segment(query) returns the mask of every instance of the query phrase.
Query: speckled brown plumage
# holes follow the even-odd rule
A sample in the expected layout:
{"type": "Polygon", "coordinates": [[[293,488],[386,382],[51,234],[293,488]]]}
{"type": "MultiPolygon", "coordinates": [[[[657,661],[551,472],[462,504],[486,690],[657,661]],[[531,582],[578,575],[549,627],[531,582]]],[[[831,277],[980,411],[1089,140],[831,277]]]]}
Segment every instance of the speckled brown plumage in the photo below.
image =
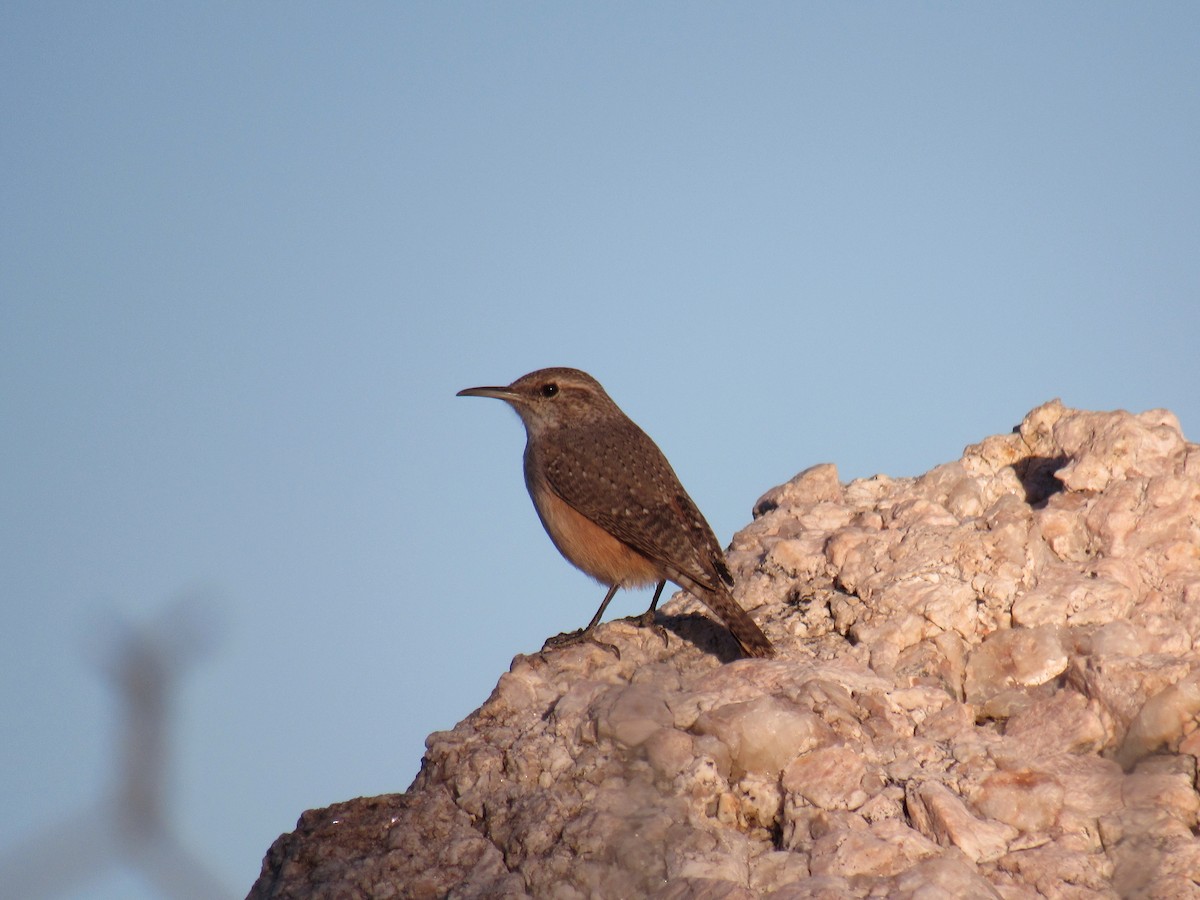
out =
{"type": "Polygon", "coordinates": [[[721,619],[747,655],[773,656],[772,644],[731,595],[732,580],[716,538],[657,445],[619,409],[594,378],[574,368],[549,368],[527,374],[506,387],[470,388],[459,395],[493,397],[507,401],[519,413],[528,433],[524,466],[527,486],[545,528],[556,546],[569,561],[611,588],[588,629],[593,628],[616,589],[672,581],[695,595],[721,619]]]}

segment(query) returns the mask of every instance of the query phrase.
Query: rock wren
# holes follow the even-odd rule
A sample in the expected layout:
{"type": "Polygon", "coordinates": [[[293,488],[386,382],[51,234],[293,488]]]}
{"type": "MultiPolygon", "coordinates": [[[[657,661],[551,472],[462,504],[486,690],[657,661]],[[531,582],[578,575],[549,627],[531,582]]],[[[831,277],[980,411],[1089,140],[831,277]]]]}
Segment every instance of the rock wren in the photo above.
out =
{"type": "Polygon", "coordinates": [[[733,580],[711,528],[679,482],[668,461],[651,439],[622,412],[594,378],[574,368],[547,368],[527,374],[506,387],[476,387],[460,391],[457,396],[481,396],[505,400],[520,416],[528,434],[523,463],[526,484],[542,524],[556,547],[568,561],[609,588],[597,612],[580,636],[590,635],[618,589],[658,584],[647,616],[651,618],[667,579],[695,595],[722,621],[748,656],[773,657],[773,645],[730,593],[733,580]]]}

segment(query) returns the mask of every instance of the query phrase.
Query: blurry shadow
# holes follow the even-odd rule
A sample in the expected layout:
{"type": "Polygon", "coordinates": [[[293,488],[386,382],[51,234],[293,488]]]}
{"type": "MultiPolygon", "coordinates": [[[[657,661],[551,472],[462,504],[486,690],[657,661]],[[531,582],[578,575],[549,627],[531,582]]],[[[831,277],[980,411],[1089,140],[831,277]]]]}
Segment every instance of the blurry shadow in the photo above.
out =
{"type": "Polygon", "coordinates": [[[172,695],[182,669],[204,655],[216,642],[216,629],[211,613],[191,599],[167,607],[156,619],[139,628],[114,617],[100,623],[100,669],[122,700],[121,754],[117,776],[108,797],[0,856],[0,881],[5,896],[25,898],[53,897],[94,879],[110,866],[124,864],[136,869],[165,897],[181,900],[216,900],[233,896],[172,834],[165,803],[168,754],[168,734],[172,695]]]}
{"type": "Polygon", "coordinates": [[[1031,507],[1042,508],[1048,498],[1065,489],[1062,483],[1055,474],[1070,461],[1067,456],[1049,457],[1030,456],[1012,466],[1021,482],[1026,494],[1026,501],[1031,507]]]}
{"type": "Polygon", "coordinates": [[[693,645],[701,652],[715,656],[723,664],[746,658],[739,645],[722,623],[700,612],[690,612],[671,615],[660,612],[654,622],[681,640],[693,645]]]}

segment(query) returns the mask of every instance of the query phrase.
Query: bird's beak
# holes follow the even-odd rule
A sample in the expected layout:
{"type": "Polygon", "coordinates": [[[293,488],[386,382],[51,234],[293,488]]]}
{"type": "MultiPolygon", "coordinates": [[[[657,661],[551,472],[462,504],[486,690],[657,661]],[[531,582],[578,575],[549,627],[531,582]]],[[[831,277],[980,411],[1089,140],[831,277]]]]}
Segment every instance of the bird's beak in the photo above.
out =
{"type": "Polygon", "coordinates": [[[455,395],[461,397],[466,396],[489,397],[503,400],[507,402],[514,402],[519,399],[519,395],[507,387],[484,386],[482,387],[474,387],[461,390],[455,395]]]}

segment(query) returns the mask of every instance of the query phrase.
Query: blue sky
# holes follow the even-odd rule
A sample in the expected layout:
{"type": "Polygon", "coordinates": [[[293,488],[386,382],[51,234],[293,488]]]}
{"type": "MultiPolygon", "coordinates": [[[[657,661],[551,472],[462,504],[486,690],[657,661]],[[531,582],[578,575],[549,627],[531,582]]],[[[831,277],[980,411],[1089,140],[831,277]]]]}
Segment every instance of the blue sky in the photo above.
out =
{"type": "MultiPolygon", "coordinates": [[[[176,696],[170,806],[179,838],[240,897],[271,841],[309,807],[408,787],[428,732],[451,727],[485,698],[513,656],[589,619],[604,591],[562,562],[541,530],[520,480],[521,427],[501,404],[453,397],[460,387],[504,382],[547,364],[586,368],[662,447],[722,541],[747,522],[757,496],[812,463],[836,462],[843,477],[920,474],[1053,397],[1082,408],[1173,409],[1191,439],[1200,429],[1196,344],[1200,326],[1200,10],[1195,4],[151,4],[6,3],[0,11],[0,589],[9,620],[0,637],[1,856],[101,797],[116,762],[118,703],[99,673],[113,619],[152,623],[179,597],[199,597],[215,628],[215,648],[183,673],[176,696]]],[[[68,897],[156,897],[134,873],[113,871],[68,897]]],[[[610,616],[641,612],[649,597],[633,593],[614,600],[610,616]]]]}

